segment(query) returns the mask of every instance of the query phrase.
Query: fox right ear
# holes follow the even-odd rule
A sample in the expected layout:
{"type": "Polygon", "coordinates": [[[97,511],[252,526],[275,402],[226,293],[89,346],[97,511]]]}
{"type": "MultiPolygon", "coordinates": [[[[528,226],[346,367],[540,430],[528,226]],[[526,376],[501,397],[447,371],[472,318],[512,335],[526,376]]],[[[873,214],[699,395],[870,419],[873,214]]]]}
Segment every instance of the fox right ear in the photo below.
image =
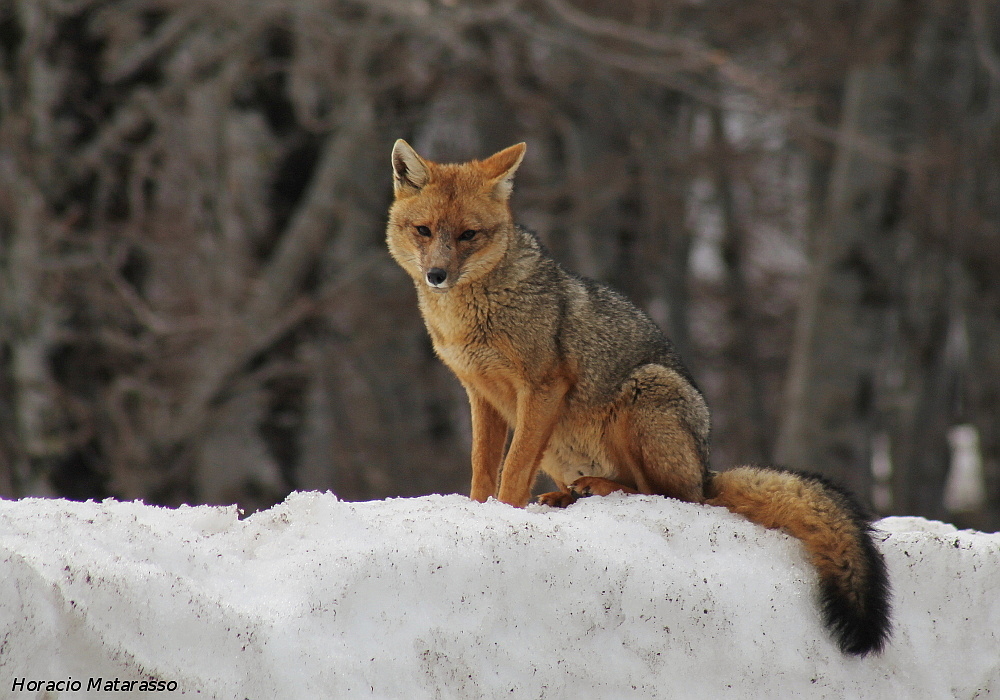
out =
{"type": "Polygon", "coordinates": [[[430,177],[429,170],[426,163],[407,142],[399,138],[395,143],[392,152],[392,161],[394,176],[394,191],[397,197],[416,194],[426,185],[430,177]]]}

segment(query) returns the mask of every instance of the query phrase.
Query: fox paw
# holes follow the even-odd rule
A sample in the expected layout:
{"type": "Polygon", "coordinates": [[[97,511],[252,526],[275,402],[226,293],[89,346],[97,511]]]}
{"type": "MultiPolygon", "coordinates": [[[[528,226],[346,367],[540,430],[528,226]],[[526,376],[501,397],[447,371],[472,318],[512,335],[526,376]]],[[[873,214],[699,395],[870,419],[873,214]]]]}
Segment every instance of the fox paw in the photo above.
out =
{"type": "Polygon", "coordinates": [[[560,508],[564,508],[570,505],[578,499],[578,496],[568,491],[555,491],[542,494],[537,497],[537,503],[543,505],[560,508]]]}
{"type": "Polygon", "coordinates": [[[594,495],[605,496],[618,491],[629,493],[638,493],[634,489],[610,480],[599,477],[581,477],[570,484],[568,488],[571,494],[578,498],[590,496],[594,495]]]}

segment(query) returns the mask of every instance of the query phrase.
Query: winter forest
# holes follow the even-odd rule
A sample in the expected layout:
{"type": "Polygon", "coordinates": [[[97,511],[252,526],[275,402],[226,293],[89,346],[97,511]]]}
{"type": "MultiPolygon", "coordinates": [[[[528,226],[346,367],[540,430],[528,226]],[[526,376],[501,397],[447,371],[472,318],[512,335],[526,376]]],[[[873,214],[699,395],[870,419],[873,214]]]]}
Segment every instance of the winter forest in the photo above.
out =
{"type": "Polygon", "coordinates": [[[1000,530],[1000,5],[986,0],[0,0],[0,495],[136,499],[162,505],[237,503],[248,512],[278,503],[292,490],[331,490],[345,501],[469,491],[469,411],[464,391],[430,349],[409,278],[391,261],[384,244],[385,215],[392,193],[389,151],[399,136],[434,161],[479,159],[520,140],[529,146],[514,187],[513,210],[569,269],[611,284],[637,302],[663,327],[685,359],[713,410],[713,468],[765,461],[824,473],[848,485],[883,514],[919,515],[985,530],[1000,530]]]}

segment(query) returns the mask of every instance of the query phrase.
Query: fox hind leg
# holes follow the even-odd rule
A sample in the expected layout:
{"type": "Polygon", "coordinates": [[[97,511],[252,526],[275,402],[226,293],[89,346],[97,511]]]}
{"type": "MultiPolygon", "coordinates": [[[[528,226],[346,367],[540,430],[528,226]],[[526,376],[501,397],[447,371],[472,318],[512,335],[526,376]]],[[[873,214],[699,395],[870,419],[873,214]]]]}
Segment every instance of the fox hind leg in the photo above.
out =
{"type": "Polygon", "coordinates": [[[579,497],[567,489],[567,490],[554,491],[541,494],[537,497],[536,502],[541,505],[545,505],[551,507],[564,508],[575,502],[579,497]]]}
{"type": "Polygon", "coordinates": [[[640,493],[635,489],[612,480],[600,477],[585,476],[577,479],[570,484],[567,488],[569,492],[577,498],[596,495],[601,496],[605,496],[616,492],[633,493],[640,493]]]}
{"type": "Polygon", "coordinates": [[[555,507],[567,507],[581,498],[597,495],[605,496],[615,492],[638,493],[635,489],[611,480],[600,477],[585,476],[577,479],[567,486],[561,486],[560,490],[546,493],[539,495],[536,501],[540,504],[555,507]]]}
{"type": "Polygon", "coordinates": [[[542,505],[561,508],[567,507],[577,500],[579,497],[572,493],[564,482],[557,478],[550,476],[555,484],[558,490],[541,494],[537,497],[536,502],[542,505]]]}
{"type": "MultiPolygon", "coordinates": [[[[560,491],[543,494],[538,502],[563,507],[582,497],[616,492],[654,494],[697,503],[705,501],[705,483],[707,476],[707,439],[709,427],[708,409],[702,396],[691,383],[675,371],[663,365],[649,364],[635,369],[623,383],[617,397],[608,405],[600,426],[594,431],[602,436],[604,460],[600,460],[609,467],[588,475],[583,471],[567,486],[557,481],[560,491]]],[[[547,469],[550,474],[566,472],[547,469]]]]}
{"type": "Polygon", "coordinates": [[[608,409],[600,430],[608,463],[614,468],[600,476],[583,474],[566,487],[559,483],[560,491],[545,494],[539,501],[551,505],[568,505],[580,497],[618,492],[652,494],[698,503],[705,501],[705,482],[707,475],[707,439],[709,427],[708,411],[703,398],[692,385],[675,371],[663,365],[649,364],[638,368],[623,382],[620,392],[608,409]]]}
{"type": "MultiPolygon", "coordinates": [[[[694,387],[674,371],[664,366],[651,364],[638,368],[624,384],[608,434],[622,484],[631,484],[640,493],[657,494],[692,502],[703,502],[707,466],[708,411],[703,399],[694,387]]],[[[611,487],[591,484],[591,489],[611,487]]]]}

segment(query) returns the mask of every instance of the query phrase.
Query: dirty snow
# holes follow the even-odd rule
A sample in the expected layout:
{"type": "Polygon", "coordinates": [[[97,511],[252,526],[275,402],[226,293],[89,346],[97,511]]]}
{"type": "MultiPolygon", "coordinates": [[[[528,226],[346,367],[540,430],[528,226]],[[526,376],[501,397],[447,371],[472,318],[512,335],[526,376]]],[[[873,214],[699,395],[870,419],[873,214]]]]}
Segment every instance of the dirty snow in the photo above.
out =
{"type": "Polygon", "coordinates": [[[625,496],[586,499],[563,511],[534,506],[524,510],[447,495],[348,504],[330,494],[296,493],[276,507],[240,520],[235,507],[158,508],[137,503],[42,500],[0,501],[0,698],[132,697],[283,698],[1000,698],[1000,537],[915,518],[889,518],[877,524],[894,589],[895,632],[882,656],[862,659],[842,656],[818,620],[815,579],[797,541],[717,509],[655,497],[625,496]],[[177,689],[151,693],[85,690],[92,682],[159,680],[177,689]],[[45,683],[64,683],[46,694],[45,683]]]}

